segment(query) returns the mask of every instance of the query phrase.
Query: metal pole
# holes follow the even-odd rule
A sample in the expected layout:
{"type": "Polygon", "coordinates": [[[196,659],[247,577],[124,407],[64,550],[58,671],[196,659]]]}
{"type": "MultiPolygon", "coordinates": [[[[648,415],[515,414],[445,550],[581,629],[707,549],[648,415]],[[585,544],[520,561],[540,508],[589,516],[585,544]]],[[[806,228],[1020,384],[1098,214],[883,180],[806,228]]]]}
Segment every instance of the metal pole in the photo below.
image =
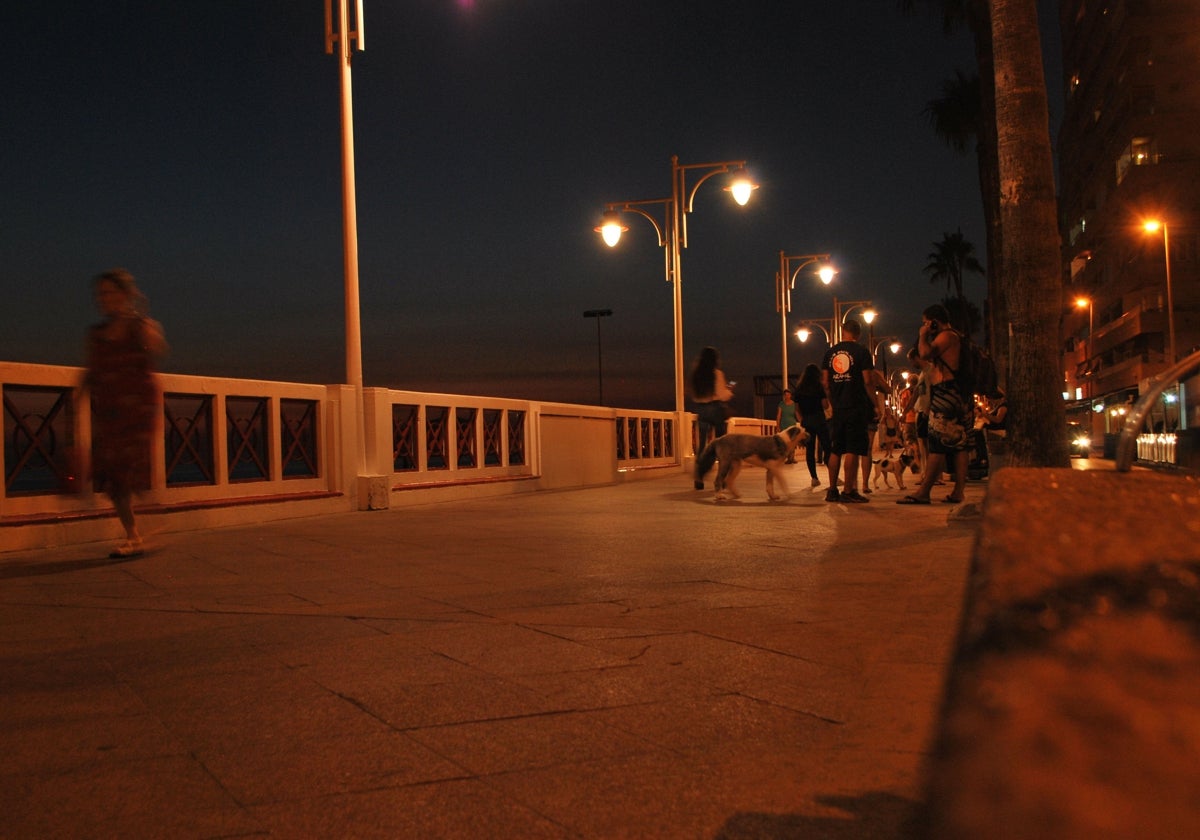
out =
{"type": "Polygon", "coordinates": [[[603,393],[602,355],[601,320],[598,316],[596,319],[597,333],[598,371],[598,399],[599,405],[604,406],[603,393]]]}
{"type": "MultiPolygon", "coordinates": [[[[342,174],[342,190],[344,266],[346,380],[355,390],[356,452],[359,476],[365,474],[366,461],[360,311],[358,249],[357,234],[352,92],[350,59],[352,52],[348,5],[349,0],[338,0],[338,28],[336,36],[340,83],[342,174]]],[[[361,4],[358,4],[359,17],[356,21],[358,48],[362,47],[362,29],[361,4]]]]}
{"type": "Polygon", "coordinates": [[[1094,350],[1093,334],[1094,330],[1094,301],[1089,297],[1089,325],[1088,348],[1087,353],[1088,357],[1089,411],[1092,407],[1092,401],[1094,397],[1095,379],[1095,375],[1093,358],[1094,350]]]}
{"type": "Polygon", "coordinates": [[[681,418],[684,411],[684,375],[683,330],[681,284],[682,216],[683,186],[684,171],[678,162],[678,156],[672,156],[672,198],[670,212],[669,248],[671,253],[671,264],[673,295],[674,337],[675,412],[681,418]]]}
{"type": "MultiPolygon", "coordinates": [[[[781,271],[776,276],[777,284],[778,307],[781,319],[782,389],[786,390],[789,386],[788,371],[788,341],[787,318],[789,308],[788,304],[786,268],[781,262],[781,271]]],[[[781,259],[783,259],[783,253],[781,250],[781,259]]]]}
{"type": "Polygon", "coordinates": [[[600,319],[612,315],[612,310],[608,309],[601,309],[599,310],[588,310],[583,313],[585,318],[595,318],[597,327],[598,370],[598,381],[599,405],[604,405],[603,394],[602,355],[602,351],[600,319]]]}
{"type": "Polygon", "coordinates": [[[1165,262],[1168,325],[1169,335],[1169,364],[1174,365],[1177,361],[1173,303],[1168,226],[1164,221],[1163,226],[1163,238],[1165,262]]]}

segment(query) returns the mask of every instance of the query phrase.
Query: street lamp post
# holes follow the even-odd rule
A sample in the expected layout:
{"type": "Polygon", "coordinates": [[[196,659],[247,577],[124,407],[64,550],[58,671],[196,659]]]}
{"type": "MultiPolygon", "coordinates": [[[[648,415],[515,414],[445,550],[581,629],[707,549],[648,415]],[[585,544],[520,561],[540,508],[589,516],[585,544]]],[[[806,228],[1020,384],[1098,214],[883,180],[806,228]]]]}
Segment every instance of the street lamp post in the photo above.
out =
{"type": "Polygon", "coordinates": [[[353,52],[365,49],[362,0],[355,0],[354,29],[350,24],[349,0],[337,0],[336,29],[334,23],[333,0],[325,0],[325,53],[338,55],[340,81],[344,271],[346,381],[354,388],[358,476],[364,476],[366,469],[366,450],[363,388],[355,177],[351,61],[353,52]]]}
{"type": "Polygon", "coordinates": [[[1168,328],[1169,336],[1168,365],[1172,366],[1177,362],[1171,275],[1171,267],[1168,226],[1165,221],[1155,220],[1147,220],[1143,225],[1144,230],[1149,233],[1157,233],[1161,228],[1164,249],[1168,328]]]}
{"type": "Polygon", "coordinates": [[[1088,389],[1089,403],[1094,395],[1094,386],[1092,370],[1092,362],[1094,351],[1093,335],[1094,319],[1094,303],[1091,298],[1080,296],[1075,299],[1075,306],[1080,309],[1087,307],[1088,311],[1087,369],[1088,373],[1088,389]]]}
{"type": "MultiPolygon", "coordinates": [[[[879,349],[886,346],[893,354],[898,353],[903,346],[898,337],[894,336],[885,336],[878,339],[870,338],[869,342],[873,363],[878,365],[879,361],[879,349]]],[[[887,369],[887,354],[884,354],[881,372],[886,379],[888,374],[887,369]]]]}
{"type": "Polygon", "coordinates": [[[842,324],[852,311],[858,308],[864,308],[863,319],[869,326],[873,321],[876,313],[869,307],[873,306],[869,300],[847,301],[839,301],[835,295],[833,299],[834,311],[833,318],[835,327],[834,338],[836,343],[842,341],[842,324]]]}
{"type": "Polygon", "coordinates": [[[795,286],[795,281],[800,271],[809,265],[819,262],[826,262],[817,272],[822,282],[828,285],[836,272],[828,263],[830,254],[796,255],[787,255],[785,251],[780,250],[780,267],[776,274],[776,310],[780,313],[781,323],[782,375],[782,389],[788,388],[788,339],[787,316],[791,310],[791,292],[795,286]],[[793,271],[792,266],[793,262],[799,263],[793,271]]]}
{"type": "Polygon", "coordinates": [[[819,329],[824,335],[829,346],[834,345],[834,328],[832,319],[807,319],[796,332],[796,336],[802,342],[806,342],[813,332],[813,328],[819,329]],[[823,324],[829,324],[828,328],[823,324]]]}
{"type": "Polygon", "coordinates": [[[598,369],[598,383],[599,405],[604,406],[603,393],[602,360],[601,327],[600,324],[602,317],[608,317],[612,315],[612,309],[594,309],[584,311],[583,317],[588,318],[592,318],[596,319],[597,333],[598,369]]]}
{"type": "MultiPolygon", "coordinates": [[[[1146,232],[1155,233],[1161,228],[1163,241],[1165,265],[1165,277],[1167,301],[1168,341],[1168,367],[1174,367],[1178,360],[1177,355],[1171,273],[1171,265],[1168,224],[1164,221],[1152,219],[1144,222],[1143,227],[1146,232]]],[[[1180,429],[1186,428],[1187,416],[1182,399],[1180,385],[1177,381],[1175,388],[1175,395],[1180,429]]]]}
{"type": "Polygon", "coordinates": [[[746,161],[742,160],[680,165],[677,155],[671,158],[672,189],[670,198],[608,203],[601,226],[596,228],[610,247],[615,247],[626,227],[620,223],[620,214],[626,212],[634,213],[647,219],[657,231],[660,247],[666,248],[665,279],[673,285],[675,411],[681,423],[684,410],[684,370],[681,277],[681,252],[687,245],[686,216],[692,212],[694,198],[700,186],[712,176],[734,172],[741,173],[728,188],[739,205],[746,205],[755,186],[745,174],[746,161]],[[644,208],[661,206],[661,219],[644,208]],[[689,173],[698,175],[694,184],[688,184],[689,173]]]}

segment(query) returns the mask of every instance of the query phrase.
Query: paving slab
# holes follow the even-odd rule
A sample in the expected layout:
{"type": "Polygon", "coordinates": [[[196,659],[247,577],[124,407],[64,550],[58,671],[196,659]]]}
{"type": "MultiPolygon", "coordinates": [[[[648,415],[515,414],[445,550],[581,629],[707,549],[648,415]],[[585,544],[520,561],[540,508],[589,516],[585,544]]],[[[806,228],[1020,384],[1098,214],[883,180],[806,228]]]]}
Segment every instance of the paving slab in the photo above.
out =
{"type": "MultiPolygon", "coordinates": [[[[100,543],[0,555],[0,837],[523,837],[900,838],[914,813],[979,521],[949,518],[950,506],[899,507],[900,490],[876,492],[868,505],[826,504],[797,466],[787,503],[768,503],[759,481],[744,480],[742,501],[717,504],[681,473],[608,487],[425,505],[171,534],[149,556],[113,563],[100,543]]],[[[967,499],[981,501],[987,487],[972,482],[967,499]]]]}

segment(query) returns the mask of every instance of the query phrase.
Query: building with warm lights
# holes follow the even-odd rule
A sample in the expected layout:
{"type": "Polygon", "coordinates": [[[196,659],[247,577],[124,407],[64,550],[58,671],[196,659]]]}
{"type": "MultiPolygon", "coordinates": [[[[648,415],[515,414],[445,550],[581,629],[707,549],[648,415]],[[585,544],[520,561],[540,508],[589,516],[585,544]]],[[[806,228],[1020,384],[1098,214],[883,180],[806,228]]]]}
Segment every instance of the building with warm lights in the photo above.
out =
{"type": "MultiPolygon", "coordinates": [[[[1067,277],[1064,287],[1064,384],[1069,418],[1083,423],[1097,440],[1104,433],[1109,444],[1120,430],[1124,411],[1155,376],[1170,367],[1171,354],[1184,359],[1200,342],[1200,22],[1198,0],[1060,0],[1065,106],[1058,142],[1060,181],[1060,225],[1067,277]],[[1145,229],[1149,219],[1161,223],[1155,231],[1145,229]]],[[[1167,394],[1150,420],[1160,428],[1200,427],[1200,393],[1185,386],[1167,394]]]]}

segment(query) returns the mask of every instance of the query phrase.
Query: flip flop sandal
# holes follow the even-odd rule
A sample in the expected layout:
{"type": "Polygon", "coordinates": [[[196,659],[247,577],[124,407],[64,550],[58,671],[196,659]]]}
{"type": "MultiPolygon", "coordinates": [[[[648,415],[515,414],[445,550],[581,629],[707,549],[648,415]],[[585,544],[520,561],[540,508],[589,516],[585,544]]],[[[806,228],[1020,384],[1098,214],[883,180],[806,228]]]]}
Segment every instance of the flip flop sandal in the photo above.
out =
{"type": "Polygon", "coordinates": [[[931,505],[931,499],[922,499],[911,495],[907,495],[896,501],[897,504],[904,505],[931,505]]]}
{"type": "Polygon", "coordinates": [[[961,504],[966,500],[962,499],[956,499],[951,496],[945,496],[941,501],[948,504],[961,504]]]}
{"type": "Polygon", "coordinates": [[[140,541],[135,542],[127,541],[112,550],[108,556],[112,559],[116,559],[129,558],[139,556],[144,553],[144,544],[140,541]]]}

